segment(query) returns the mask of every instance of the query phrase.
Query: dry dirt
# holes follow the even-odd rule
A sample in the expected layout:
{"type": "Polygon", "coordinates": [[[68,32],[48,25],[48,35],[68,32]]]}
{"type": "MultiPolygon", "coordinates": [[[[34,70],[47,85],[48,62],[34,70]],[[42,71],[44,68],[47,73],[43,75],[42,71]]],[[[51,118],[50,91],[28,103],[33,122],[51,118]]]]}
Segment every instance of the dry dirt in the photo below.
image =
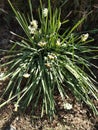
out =
{"type": "MultiPolygon", "coordinates": [[[[59,95],[55,97],[56,101],[56,106],[57,112],[55,116],[51,122],[45,115],[43,118],[40,118],[38,115],[38,114],[35,116],[28,114],[30,112],[24,113],[20,111],[15,112],[13,104],[10,104],[1,109],[0,110],[0,130],[98,130],[98,116],[95,116],[93,115],[91,110],[85,106],[86,105],[77,101],[74,102],[73,98],[69,99],[66,99],[66,102],[70,103],[73,106],[71,110],[68,110],[64,109],[63,104],[62,106],[62,101],[59,95]]],[[[0,82],[0,94],[1,94],[3,89],[5,85],[5,83],[4,82],[0,82]]],[[[96,106],[97,109],[98,107],[98,102],[95,102],[96,106]]],[[[40,113],[39,110],[38,113],[40,113]]]]}
{"type": "MultiPolygon", "coordinates": [[[[24,114],[21,112],[15,112],[14,109],[13,105],[9,105],[5,107],[0,110],[0,130],[98,130],[98,117],[91,114],[90,110],[86,109],[88,108],[83,107],[83,105],[77,102],[76,102],[71,110],[67,110],[63,109],[61,104],[59,100],[59,104],[60,103],[57,110],[57,113],[53,120],[52,119],[51,123],[47,117],[39,118],[38,116],[34,116],[29,114],[24,114]],[[13,128],[14,129],[9,129],[9,127],[13,128]]],[[[71,104],[71,99],[70,102],[71,104]]]]}

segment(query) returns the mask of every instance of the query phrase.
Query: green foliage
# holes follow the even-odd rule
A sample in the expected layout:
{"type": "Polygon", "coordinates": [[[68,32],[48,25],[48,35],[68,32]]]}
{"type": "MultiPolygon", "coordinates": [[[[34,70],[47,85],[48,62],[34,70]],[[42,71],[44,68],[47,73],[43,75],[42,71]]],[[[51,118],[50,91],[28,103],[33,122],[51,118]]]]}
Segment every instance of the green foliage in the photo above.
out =
{"type": "Polygon", "coordinates": [[[42,117],[45,113],[52,117],[55,113],[55,101],[54,99],[55,91],[59,92],[64,102],[65,97],[68,97],[67,90],[74,94],[76,98],[83,101],[92,108],[93,111],[97,113],[97,110],[92,102],[90,97],[93,96],[93,98],[98,99],[98,92],[94,84],[95,80],[94,79],[95,76],[90,67],[95,65],[88,61],[92,58],[97,58],[97,56],[92,56],[91,53],[97,51],[98,51],[98,47],[90,46],[88,43],[94,40],[91,39],[87,40],[89,34],[84,34],[80,36],[74,33],[74,31],[81,23],[84,19],[82,19],[71,29],[65,29],[64,34],[60,35],[59,32],[61,25],[69,21],[67,20],[61,23],[60,18],[60,10],[56,9],[53,13],[50,3],[50,0],[48,0],[48,8],[43,8],[42,2],[40,1],[41,8],[39,10],[39,16],[40,22],[36,21],[33,16],[32,11],[32,5],[31,0],[29,0],[30,14],[26,16],[15,9],[9,0],[8,1],[12,8],[16,16],[18,22],[22,28],[25,34],[25,37],[12,33],[12,34],[19,37],[20,40],[16,41],[10,41],[14,44],[10,51],[7,51],[7,56],[4,58],[8,59],[6,63],[1,65],[3,67],[9,67],[4,77],[6,79],[8,76],[10,79],[8,84],[3,95],[7,95],[8,98],[7,101],[1,104],[0,107],[4,106],[12,100],[15,99],[15,106],[17,110],[17,107],[24,109],[24,110],[28,108],[28,106],[32,106],[31,112],[35,110],[40,102],[41,109],[41,115],[42,117]]]}

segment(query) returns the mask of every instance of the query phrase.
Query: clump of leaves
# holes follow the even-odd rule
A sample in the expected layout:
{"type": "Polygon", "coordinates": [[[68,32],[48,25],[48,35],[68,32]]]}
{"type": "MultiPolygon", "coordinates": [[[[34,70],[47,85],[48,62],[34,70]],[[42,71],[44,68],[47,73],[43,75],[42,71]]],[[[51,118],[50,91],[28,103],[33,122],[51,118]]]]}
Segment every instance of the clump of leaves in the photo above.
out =
{"type": "Polygon", "coordinates": [[[95,58],[98,56],[91,56],[91,53],[97,51],[98,48],[89,45],[88,43],[92,41],[92,38],[88,40],[89,34],[84,34],[80,36],[74,33],[74,31],[78,26],[84,19],[81,19],[74,27],[70,29],[66,29],[64,33],[60,36],[59,32],[61,25],[67,22],[67,20],[61,23],[60,18],[60,10],[56,9],[55,11],[52,11],[50,3],[50,0],[48,0],[48,8],[43,8],[41,0],[40,3],[41,7],[39,10],[39,15],[40,23],[34,19],[32,12],[32,5],[31,0],[29,0],[30,14],[26,16],[15,9],[9,0],[8,1],[12,8],[16,16],[16,18],[25,33],[24,37],[14,33],[12,34],[17,36],[22,40],[16,41],[10,41],[14,44],[10,51],[7,51],[7,56],[4,57],[8,59],[6,63],[1,65],[3,67],[8,67],[7,71],[4,78],[9,77],[10,79],[8,85],[5,90],[4,95],[7,95],[7,101],[1,104],[0,107],[1,107],[8,103],[15,98],[16,103],[14,104],[17,111],[17,107],[21,108],[25,110],[30,104],[32,107],[31,112],[38,106],[39,101],[41,101],[41,105],[42,109],[41,114],[42,117],[45,113],[51,116],[55,114],[55,103],[54,96],[55,90],[59,92],[63,101],[65,97],[68,97],[67,90],[74,94],[76,98],[83,101],[93,109],[93,111],[97,113],[97,111],[94,105],[91,100],[91,94],[97,101],[98,97],[98,91],[94,84],[95,80],[94,81],[95,76],[91,70],[91,66],[96,66],[89,62],[90,58],[95,58]],[[23,79],[26,79],[26,83],[22,86],[23,79]],[[18,45],[18,50],[17,48],[18,45]]]}

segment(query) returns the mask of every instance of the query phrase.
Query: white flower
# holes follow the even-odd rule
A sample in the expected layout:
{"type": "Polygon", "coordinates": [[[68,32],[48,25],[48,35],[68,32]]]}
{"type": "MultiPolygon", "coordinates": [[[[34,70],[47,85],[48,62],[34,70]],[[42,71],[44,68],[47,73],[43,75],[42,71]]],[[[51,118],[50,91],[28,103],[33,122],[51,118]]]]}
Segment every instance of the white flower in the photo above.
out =
{"type": "Polygon", "coordinates": [[[47,43],[46,42],[42,42],[42,41],[38,43],[38,46],[42,47],[46,46],[47,43]]]}
{"type": "Polygon", "coordinates": [[[33,28],[30,24],[30,26],[28,26],[29,31],[30,29],[30,34],[34,34],[36,30],[37,29],[33,28]]]}
{"type": "Polygon", "coordinates": [[[60,46],[61,44],[60,39],[58,39],[56,43],[57,46],[60,46]]]}
{"type": "Polygon", "coordinates": [[[51,53],[52,54],[48,54],[48,58],[51,60],[55,60],[53,59],[57,58],[55,54],[51,53]]]}
{"type": "Polygon", "coordinates": [[[48,55],[48,58],[52,60],[53,58],[54,60],[54,56],[50,55],[48,55]]]}
{"type": "Polygon", "coordinates": [[[65,47],[68,45],[65,43],[63,43],[62,46],[65,47]]]}
{"type": "Polygon", "coordinates": [[[34,40],[34,36],[32,36],[33,41],[34,40]]]}
{"type": "Polygon", "coordinates": [[[49,35],[46,35],[46,38],[49,38],[49,35]]]}
{"type": "Polygon", "coordinates": [[[30,33],[31,34],[35,34],[36,30],[35,28],[31,28],[30,33]]]}
{"type": "Polygon", "coordinates": [[[89,35],[88,33],[86,34],[82,34],[81,37],[82,42],[86,41],[88,39],[89,35]]]}
{"type": "Polygon", "coordinates": [[[47,17],[48,13],[48,9],[46,8],[44,8],[42,12],[43,16],[46,17],[47,17]]]}
{"type": "Polygon", "coordinates": [[[66,103],[64,105],[64,109],[71,110],[72,108],[72,104],[66,103]]]}
{"type": "Polygon", "coordinates": [[[47,61],[47,57],[44,57],[44,60],[47,61]]]}
{"type": "Polygon", "coordinates": [[[50,69],[51,68],[51,64],[49,63],[45,63],[45,66],[50,69]]]}
{"type": "Polygon", "coordinates": [[[30,76],[30,74],[26,73],[24,74],[23,75],[24,78],[29,78],[30,76]]]}
{"type": "Polygon", "coordinates": [[[32,20],[30,24],[32,25],[30,26],[36,29],[38,28],[38,24],[37,20],[32,20]]]}
{"type": "Polygon", "coordinates": [[[28,28],[30,31],[32,29],[31,25],[29,25],[28,28]]]}
{"type": "Polygon", "coordinates": [[[36,20],[32,20],[29,26],[28,27],[29,31],[30,29],[30,34],[35,34],[36,31],[38,27],[38,22],[36,20]]]}

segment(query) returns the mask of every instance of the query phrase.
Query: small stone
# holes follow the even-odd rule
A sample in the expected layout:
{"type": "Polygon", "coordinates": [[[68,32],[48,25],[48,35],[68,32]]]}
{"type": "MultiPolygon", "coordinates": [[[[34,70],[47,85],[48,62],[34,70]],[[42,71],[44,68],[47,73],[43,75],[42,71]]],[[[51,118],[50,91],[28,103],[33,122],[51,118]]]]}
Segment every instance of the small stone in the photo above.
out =
{"type": "Polygon", "coordinates": [[[64,109],[71,110],[72,108],[72,104],[68,103],[64,103],[64,109]]]}
{"type": "Polygon", "coordinates": [[[19,117],[16,117],[17,122],[19,119],[19,117]]]}

